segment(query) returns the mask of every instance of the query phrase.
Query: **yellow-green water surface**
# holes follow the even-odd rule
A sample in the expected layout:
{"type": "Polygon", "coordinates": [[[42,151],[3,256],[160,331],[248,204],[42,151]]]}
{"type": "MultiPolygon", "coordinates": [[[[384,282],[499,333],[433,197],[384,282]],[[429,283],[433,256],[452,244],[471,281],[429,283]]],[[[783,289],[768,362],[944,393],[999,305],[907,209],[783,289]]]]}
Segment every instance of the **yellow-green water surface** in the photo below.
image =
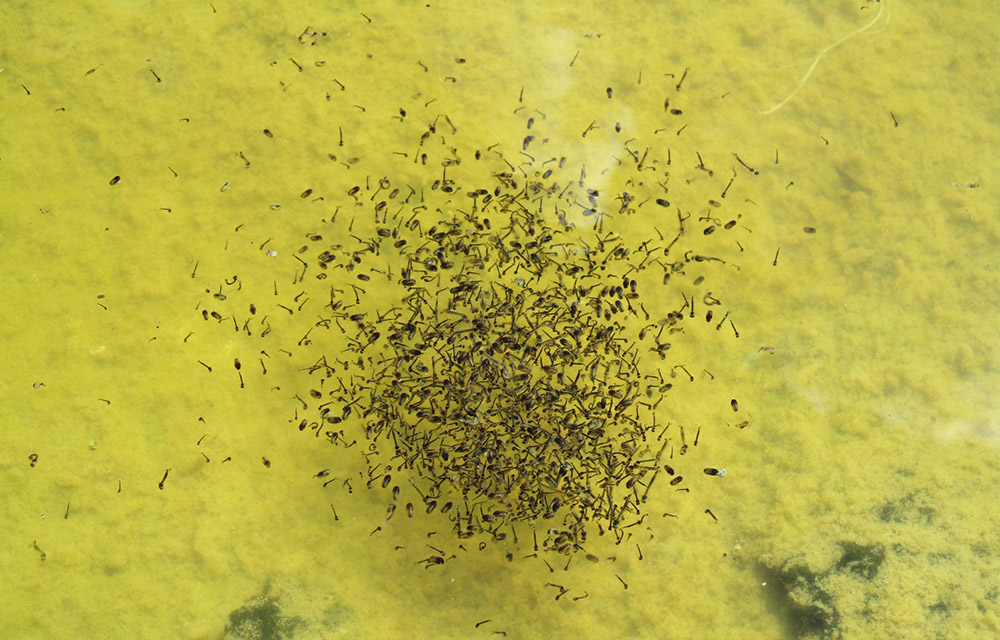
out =
{"type": "MultiPolygon", "coordinates": [[[[998,16],[988,2],[845,2],[256,3],[219,1],[7,4],[0,8],[0,509],[0,635],[12,638],[986,638],[1000,635],[998,304],[998,16]],[[496,143],[518,152],[528,116],[537,119],[546,144],[594,167],[615,167],[628,135],[654,145],[698,199],[704,166],[735,181],[724,208],[741,218],[739,244],[727,243],[732,266],[714,273],[733,326],[692,321],[669,363],[687,363],[694,381],[671,390],[657,409],[661,420],[701,430],[689,468],[725,467],[726,476],[688,475],[689,494],[657,481],[643,520],[622,544],[596,535],[588,548],[599,561],[532,554],[531,542],[459,546],[444,521],[422,513],[385,520],[385,502],[359,479],[352,490],[314,476],[324,468],[348,478],[333,448],[298,432],[293,417],[303,388],[300,310],[276,307],[300,303],[296,254],[308,234],[342,227],[328,221],[352,185],[386,176],[415,185],[430,181],[419,159],[421,132],[445,114],[457,130],[447,138],[470,167],[472,150],[496,143]],[[222,288],[242,310],[253,301],[274,329],[264,336],[201,317],[222,288]],[[447,549],[448,563],[425,567],[430,545],[447,549]]],[[[606,225],[634,238],[653,238],[660,225],[649,204],[642,215],[609,217],[606,225]]],[[[646,299],[678,302],[680,293],[665,285],[646,299]]]]}

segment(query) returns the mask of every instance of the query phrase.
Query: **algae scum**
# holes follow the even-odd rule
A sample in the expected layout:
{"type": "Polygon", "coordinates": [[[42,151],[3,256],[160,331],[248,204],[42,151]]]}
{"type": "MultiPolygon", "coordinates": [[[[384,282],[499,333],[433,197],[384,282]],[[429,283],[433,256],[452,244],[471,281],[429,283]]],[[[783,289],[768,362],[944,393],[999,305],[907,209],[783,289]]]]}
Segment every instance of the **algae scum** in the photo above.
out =
{"type": "MultiPolygon", "coordinates": [[[[352,492],[363,484],[383,497],[386,510],[365,514],[375,534],[389,519],[412,517],[416,510],[435,515],[459,542],[469,539],[481,549],[503,541],[506,555],[557,558],[589,553],[588,541],[599,535],[619,543],[630,540],[655,492],[687,492],[691,475],[722,477],[725,467],[693,468],[683,456],[699,442],[700,428],[671,422],[670,397],[682,387],[713,376],[698,362],[672,358],[676,344],[693,340],[688,326],[699,323],[700,351],[739,338],[738,326],[719,291],[720,281],[736,276],[749,234],[750,182],[759,172],[729,151],[724,168],[707,166],[700,152],[685,143],[684,83],[688,70],[681,69],[629,91],[647,111],[653,95],[656,126],[645,130],[633,122],[629,105],[609,87],[599,89],[605,105],[589,125],[568,137],[559,106],[530,107],[522,89],[474,120],[496,122],[495,132],[479,126],[470,135],[461,131],[469,113],[447,113],[425,95],[383,114],[356,104],[364,116],[348,136],[393,125],[400,146],[369,148],[364,159],[331,153],[317,161],[336,168],[331,184],[285,191],[281,197],[306,207],[289,226],[311,225],[282,246],[268,237],[256,249],[275,260],[294,252],[263,286],[234,274],[196,272],[205,294],[196,311],[230,337],[235,329],[251,347],[233,363],[241,379],[281,367],[297,370],[297,387],[288,393],[289,431],[330,445],[330,468],[310,470],[324,491],[352,492]],[[277,342],[278,327],[294,341],[277,342]]],[[[434,554],[418,560],[431,568],[455,557],[433,546],[434,554]]],[[[259,137],[277,141],[281,135],[261,122],[259,137]]],[[[261,201],[260,208],[281,212],[282,204],[261,201]]],[[[339,151],[346,131],[338,125],[335,139],[339,151]]]]}

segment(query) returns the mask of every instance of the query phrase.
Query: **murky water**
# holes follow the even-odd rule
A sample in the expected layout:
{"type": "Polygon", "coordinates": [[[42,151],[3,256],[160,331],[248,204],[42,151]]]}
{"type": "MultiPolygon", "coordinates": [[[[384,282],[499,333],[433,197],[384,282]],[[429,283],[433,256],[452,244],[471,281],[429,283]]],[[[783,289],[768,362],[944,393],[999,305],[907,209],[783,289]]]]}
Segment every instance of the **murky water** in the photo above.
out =
{"type": "Polygon", "coordinates": [[[0,17],[0,248],[3,256],[2,509],[0,623],[17,637],[316,638],[344,637],[971,638],[997,633],[997,339],[997,235],[996,21],[981,4],[883,3],[847,4],[390,4],[76,4],[58,8],[6,7],[0,17]],[[409,466],[388,442],[408,434],[409,466]],[[459,465],[465,442],[483,456],[459,465]],[[393,401],[372,414],[375,394],[393,401]]]}

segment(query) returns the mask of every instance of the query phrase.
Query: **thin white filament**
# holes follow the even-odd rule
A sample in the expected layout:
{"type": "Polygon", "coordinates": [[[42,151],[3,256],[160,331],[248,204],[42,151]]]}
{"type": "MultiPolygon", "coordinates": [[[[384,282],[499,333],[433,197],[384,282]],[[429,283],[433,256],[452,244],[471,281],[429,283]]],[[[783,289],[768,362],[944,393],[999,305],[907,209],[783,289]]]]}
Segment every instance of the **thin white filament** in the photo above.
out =
{"type": "Polygon", "coordinates": [[[783,106],[793,98],[808,80],[820,61],[823,55],[850,38],[867,30],[877,23],[884,12],[886,13],[885,24],[882,29],[888,26],[889,19],[888,6],[889,0],[881,0],[879,10],[875,17],[867,24],[844,36],[840,39],[824,48],[818,53],[807,71],[796,88],[785,98],[769,109],[765,111],[758,111],[758,114],[763,115],[771,114],[783,106]]]}

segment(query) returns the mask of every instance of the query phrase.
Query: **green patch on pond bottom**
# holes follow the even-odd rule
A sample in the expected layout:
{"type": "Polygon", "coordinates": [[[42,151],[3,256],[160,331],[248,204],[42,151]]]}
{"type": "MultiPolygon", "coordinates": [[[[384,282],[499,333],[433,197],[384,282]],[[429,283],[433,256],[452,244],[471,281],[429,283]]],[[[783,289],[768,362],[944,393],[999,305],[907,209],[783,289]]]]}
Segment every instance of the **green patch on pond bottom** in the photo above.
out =
{"type": "Polygon", "coordinates": [[[243,606],[231,613],[226,628],[225,640],[280,640],[293,637],[293,631],[302,623],[299,618],[282,615],[282,610],[276,598],[272,596],[262,595],[252,599],[243,606]]]}

